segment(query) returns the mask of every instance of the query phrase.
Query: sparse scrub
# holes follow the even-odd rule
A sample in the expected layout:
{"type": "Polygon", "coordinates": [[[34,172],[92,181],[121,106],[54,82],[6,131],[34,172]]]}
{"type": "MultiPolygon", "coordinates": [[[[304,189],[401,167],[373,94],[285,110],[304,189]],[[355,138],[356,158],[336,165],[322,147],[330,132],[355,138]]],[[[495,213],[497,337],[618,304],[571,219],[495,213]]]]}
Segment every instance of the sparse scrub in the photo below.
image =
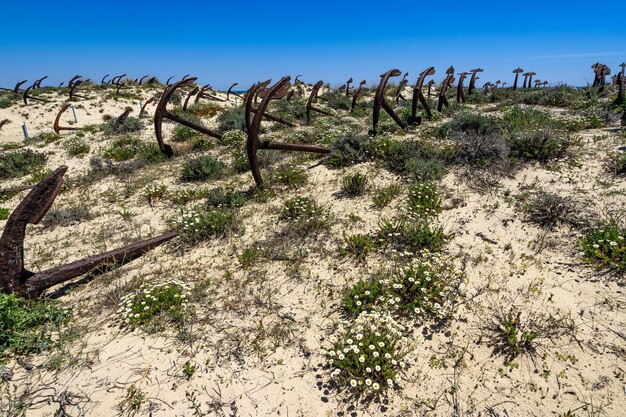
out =
{"type": "Polygon", "coordinates": [[[232,209],[214,209],[206,211],[197,209],[184,210],[180,218],[174,221],[183,242],[190,245],[215,237],[223,237],[230,233],[236,229],[236,212],[232,209]]]}
{"type": "Polygon", "coordinates": [[[334,168],[340,168],[364,162],[368,159],[368,149],[369,139],[367,138],[353,135],[349,135],[336,140],[331,145],[332,152],[326,161],[327,165],[334,168]]]}
{"type": "Polygon", "coordinates": [[[571,200],[558,195],[541,190],[536,193],[524,204],[523,208],[526,214],[526,219],[530,222],[542,227],[549,229],[553,229],[560,224],[568,224],[573,225],[577,223],[576,215],[577,209],[575,205],[571,200]]]}
{"type": "Polygon", "coordinates": [[[363,312],[354,322],[348,321],[343,321],[339,323],[335,334],[329,337],[330,346],[326,349],[322,349],[321,354],[327,359],[327,367],[331,372],[331,377],[337,390],[341,392],[346,390],[356,397],[375,398],[383,396],[385,392],[396,387],[400,380],[400,375],[404,372],[406,364],[402,361],[408,350],[407,340],[404,334],[406,330],[404,326],[396,322],[391,316],[375,312],[363,312]]]}
{"type": "Polygon", "coordinates": [[[225,168],[225,165],[214,157],[210,155],[203,156],[187,160],[182,167],[181,174],[181,180],[187,182],[201,181],[218,178],[223,172],[225,168]]]}
{"type": "Polygon", "coordinates": [[[431,224],[428,220],[409,218],[411,217],[400,217],[392,220],[388,219],[382,219],[379,223],[376,235],[379,242],[386,245],[389,245],[401,252],[416,252],[425,249],[434,252],[441,250],[445,244],[448,237],[441,226],[431,224]]]}
{"type": "Polygon", "coordinates": [[[63,143],[63,147],[69,156],[77,156],[81,157],[89,153],[90,149],[89,144],[82,138],[74,137],[69,139],[68,139],[63,143]]]}
{"type": "Polygon", "coordinates": [[[626,152],[613,152],[608,155],[604,161],[603,166],[606,172],[612,175],[617,176],[626,176],[626,152]]]}
{"type": "Polygon", "coordinates": [[[412,214],[420,218],[424,218],[437,217],[442,210],[442,199],[436,186],[431,183],[420,183],[410,187],[407,205],[408,211],[412,214]]]}
{"type": "Polygon", "coordinates": [[[35,170],[43,167],[47,159],[45,154],[29,150],[25,150],[21,151],[14,151],[0,154],[0,179],[6,180],[7,179],[19,178],[35,170]]]}
{"type": "Polygon", "coordinates": [[[369,182],[367,176],[361,173],[356,173],[345,175],[342,179],[342,192],[346,195],[353,197],[360,196],[364,194],[367,190],[369,186],[369,182]]]}
{"type": "Polygon", "coordinates": [[[359,234],[349,235],[344,232],[343,239],[344,242],[340,250],[343,255],[349,255],[360,261],[364,261],[369,253],[372,252],[375,246],[375,240],[368,234],[359,234]]]}
{"type": "Polygon", "coordinates": [[[626,272],[626,229],[619,225],[618,221],[609,221],[590,229],[585,233],[581,239],[580,244],[584,254],[585,261],[602,269],[614,270],[622,274],[626,272]]]}
{"type": "Polygon", "coordinates": [[[43,220],[44,227],[49,228],[53,228],[59,226],[64,227],[72,225],[92,218],[92,214],[90,208],[86,203],[80,202],[76,202],[64,207],[53,207],[46,215],[43,220]]]}
{"type": "Polygon", "coordinates": [[[390,184],[390,185],[383,187],[375,189],[372,193],[372,200],[376,208],[383,208],[390,204],[393,199],[397,197],[402,191],[402,187],[398,184],[390,184]]]}
{"type": "Polygon", "coordinates": [[[290,164],[285,164],[278,167],[275,173],[274,177],[276,182],[280,184],[294,189],[302,187],[308,180],[308,175],[306,171],[294,165],[290,164]]]}
{"type": "Polygon", "coordinates": [[[244,106],[240,106],[229,110],[225,110],[217,116],[218,130],[220,133],[224,133],[228,131],[237,130],[241,130],[244,125],[244,106]]]}
{"type": "Polygon", "coordinates": [[[290,229],[295,233],[303,235],[317,234],[330,228],[330,221],[328,211],[320,206],[314,201],[307,197],[302,197],[298,196],[288,200],[285,203],[280,218],[289,222],[290,229]]]}
{"type": "Polygon", "coordinates": [[[122,297],[121,304],[117,312],[121,325],[132,328],[144,325],[155,319],[157,317],[162,318],[166,317],[173,322],[180,322],[187,303],[187,298],[189,294],[189,288],[185,283],[175,280],[167,282],[143,285],[135,292],[126,295],[122,297]]]}

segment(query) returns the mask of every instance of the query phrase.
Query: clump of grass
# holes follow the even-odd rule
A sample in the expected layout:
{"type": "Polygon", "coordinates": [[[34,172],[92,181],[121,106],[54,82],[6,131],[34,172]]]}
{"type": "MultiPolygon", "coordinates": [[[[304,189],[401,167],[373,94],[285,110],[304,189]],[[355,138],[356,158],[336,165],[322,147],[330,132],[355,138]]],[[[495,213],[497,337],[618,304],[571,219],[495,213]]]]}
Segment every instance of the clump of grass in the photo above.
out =
{"type": "MultiPolygon", "coordinates": [[[[172,133],[172,141],[177,143],[189,141],[201,137],[203,134],[196,130],[186,126],[178,124],[174,129],[172,133]]],[[[184,116],[185,120],[187,120],[195,124],[202,126],[203,124],[202,120],[196,115],[192,113],[191,114],[185,113],[184,116]]]]}
{"type": "Polygon", "coordinates": [[[145,200],[147,200],[149,205],[152,206],[155,201],[157,200],[166,198],[168,195],[168,190],[167,186],[163,185],[150,185],[143,189],[142,196],[145,200]]]}
{"type": "Polygon", "coordinates": [[[103,153],[103,157],[111,159],[115,161],[126,161],[135,157],[143,145],[143,142],[137,138],[129,135],[125,135],[114,140],[109,148],[106,149],[103,153]]]}
{"type": "Polygon", "coordinates": [[[59,330],[70,313],[59,308],[49,301],[30,301],[19,298],[13,295],[0,294],[0,358],[4,353],[6,349],[10,349],[19,354],[41,352],[48,349],[54,344],[52,334],[59,330]]]}
{"type": "Polygon", "coordinates": [[[194,244],[215,237],[223,237],[235,230],[237,217],[236,212],[232,209],[225,208],[221,209],[203,210],[196,209],[184,210],[180,218],[175,220],[174,223],[178,231],[182,241],[187,244],[194,244]]]}
{"type": "Polygon", "coordinates": [[[104,132],[108,134],[113,134],[113,135],[140,131],[143,127],[143,121],[138,118],[132,116],[128,116],[122,123],[117,123],[118,118],[112,118],[106,122],[104,128],[104,132]]]}
{"type": "Polygon", "coordinates": [[[372,202],[374,203],[375,207],[380,209],[385,207],[390,204],[392,200],[398,196],[402,190],[401,185],[395,183],[384,187],[376,188],[372,193],[372,202]]]}
{"type": "Polygon", "coordinates": [[[68,139],[63,143],[63,147],[69,156],[76,156],[81,157],[89,153],[90,149],[89,145],[84,138],[73,137],[68,139]]]}
{"type": "Polygon", "coordinates": [[[132,415],[136,414],[139,411],[146,400],[147,394],[139,388],[138,388],[133,384],[126,389],[126,393],[118,405],[118,409],[121,415],[127,414],[132,415]]]}
{"type": "Polygon", "coordinates": [[[248,268],[252,266],[261,256],[261,250],[255,246],[244,248],[244,249],[240,255],[238,256],[238,260],[240,264],[243,268],[248,268]]]}
{"type": "Polygon", "coordinates": [[[245,204],[247,197],[245,193],[237,191],[226,190],[221,188],[210,189],[206,194],[206,205],[208,209],[215,208],[225,208],[236,209],[241,207],[245,204]]]}
{"type": "Polygon", "coordinates": [[[379,397],[389,390],[394,388],[400,380],[400,375],[404,372],[406,365],[402,360],[408,351],[407,341],[405,335],[406,328],[395,321],[391,316],[375,312],[364,312],[354,321],[343,321],[339,323],[336,334],[329,337],[330,346],[326,349],[322,349],[321,353],[327,360],[327,367],[331,372],[331,377],[338,391],[348,391],[356,397],[379,397]]]}
{"type": "Polygon", "coordinates": [[[615,152],[609,154],[604,161],[603,166],[606,172],[612,175],[619,176],[626,176],[626,152],[615,152]]]}
{"type": "Polygon", "coordinates": [[[9,179],[18,178],[38,169],[42,168],[45,163],[47,158],[45,154],[29,150],[23,150],[21,151],[14,151],[0,154],[0,179],[4,180],[9,179]]]}
{"type": "Polygon", "coordinates": [[[121,304],[117,312],[121,325],[127,327],[134,328],[148,323],[158,317],[161,318],[166,317],[174,322],[181,322],[184,309],[187,303],[187,298],[189,294],[189,288],[185,283],[175,280],[171,281],[162,283],[142,285],[137,291],[126,295],[122,297],[121,304]]]}
{"type": "Polygon", "coordinates": [[[343,239],[343,244],[339,251],[343,255],[349,255],[360,261],[364,261],[369,253],[372,252],[375,247],[375,240],[370,234],[359,234],[349,235],[344,232],[343,239]]]}
{"type": "Polygon", "coordinates": [[[446,171],[444,162],[438,159],[434,158],[423,159],[419,158],[411,158],[405,162],[405,168],[410,177],[417,182],[425,182],[436,181],[442,179],[446,171]]]}
{"type": "Polygon", "coordinates": [[[418,252],[425,249],[435,253],[443,248],[448,237],[441,226],[436,225],[425,219],[417,219],[406,216],[402,216],[395,219],[390,219],[384,218],[379,221],[378,228],[376,235],[379,243],[390,246],[401,252],[418,252]]]}
{"type": "Polygon", "coordinates": [[[280,218],[289,222],[289,226],[292,231],[301,235],[317,234],[330,228],[330,221],[328,212],[309,197],[304,197],[298,196],[286,201],[281,213],[280,218]]]}
{"type": "Polygon", "coordinates": [[[580,245],[583,252],[585,261],[602,269],[614,270],[620,273],[626,272],[626,229],[618,224],[616,221],[608,221],[596,227],[589,229],[583,236],[580,241],[580,245]]]}
{"type": "Polygon", "coordinates": [[[431,183],[419,183],[412,186],[409,191],[409,195],[407,204],[407,208],[410,213],[420,218],[424,218],[437,217],[442,210],[442,199],[436,186],[431,183]]]}
{"type": "Polygon", "coordinates": [[[326,165],[335,168],[345,167],[359,163],[365,162],[368,158],[369,138],[353,135],[348,135],[335,140],[331,145],[331,155],[325,160],[326,165]]]}
{"type": "Polygon", "coordinates": [[[206,155],[187,160],[182,167],[181,174],[181,181],[189,182],[206,180],[218,178],[224,171],[225,165],[214,157],[210,155],[206,155]]]}
{"type": "Polygon", "coordinates": [[[455,313],[459,297],[459,287],[462,281],[461,272],[455,269],[451,263],[447,261],[440,255],[422,251],[418,259],[408,262],[403,262],[384,272],[378,277],[369,281],[360,281],[347,291],[343,299],[343,308],[347,314],[355,316],[362,312],[371,310],[386,311],[395,315],[409,317],[419,320],[430,318],[441,320],[452,317],[455,313]]]}
{"type": "Polygon", "coordinates": [[[282,185],[286,186],[290,188],[299,188],[303,186],[308,180],[308,175],[306,171],[298,167],[291,164],[286,164],[281,166],[276,170],[274,178],[276,182],[282,185]]]}
{"type": "Polygon", "coordinates": [[[457,137],[463,134],[473,134],[481,136],[485,136],[497,129],[495,122],[490,118],[474,113],[462,113],[458,115],[455,115],[452,121],[440,125],[435,132],[438,137],[443,138],[450,136],[453,137],[457,137]]]}
{"type": "Polygon", "coordinates": [[[241,130],[244,125],[244,106],[240,106],[229,110],[224,111],[217,116],[218,130],[220,133],[224,133],[228,131],[237,130],[241,130]]]}
{"type": "Polygon", "coordinates": [[[361,173],[356,173],[345,175],[342,179],[342,192],[346,195],[353,197],[360,196],[364,194],[367,190],[369,186],[369,182],[367,176],[361,173]]]}
{"type": "Polygon", "coordinates": [[[0,207],[0,220],[5,220],[9,218],[10,213],[9,209],[3,208],[0,207]]]}
{"type": "Polygon", "coordinates": [[[523,207],[526,214],[526,220],[546,229],[553,229],[560,224],[577,224],[576,216],[577,210],[575,204],[569,199],[560,196],[556,194],[540,190],[525,203],[523,207]]]}
{"type": "Polygon", "coordinates": [[[87,204],[79,201],[77,201],[65,207],[58,208],[56,207],[50,210],[43,219],[43,225],[47,228],[51,228],[59,226],[63,227],[78,223],[82,221],[92,219],[92,214],[90,208],[87,204]]]}

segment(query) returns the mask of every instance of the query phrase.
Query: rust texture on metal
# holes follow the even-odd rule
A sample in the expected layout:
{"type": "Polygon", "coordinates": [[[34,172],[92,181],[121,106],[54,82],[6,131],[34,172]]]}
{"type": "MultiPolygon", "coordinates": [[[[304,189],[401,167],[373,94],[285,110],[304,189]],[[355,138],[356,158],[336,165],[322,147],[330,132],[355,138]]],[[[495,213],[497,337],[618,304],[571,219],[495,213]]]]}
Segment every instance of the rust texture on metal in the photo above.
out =
{"type": "Polygon", "coordinates": [[[78,130],[81,128],[75,127],[68,127],[60,126],[60,120],[61,116],[71,105],[71,103],[67,103],[62,106],[62,107],[57,114],[54,123],[53,127],[54,131],[58,134],[63,130],[78,130]]]}
{"type": "Polygon", "coordinates": [[[350,85],[353,81],[353,79],[352,77],[348,79],[345,85],[345,93],[347,98],[349,98],[350,86],[350,85]]]}
{"type": "Polygon", "coordinates": [[[316,82],[312,89],[307,102],[306,109],[307,123],[310,123],[310,112],[313,111],[326,115],[331,115],[331,113],[329,112],[314,106],[314,100],[317,98],[322,98],[318,96],[318,94],[320,89],[323,85],[323,80],[318,80],[320,81],[316,82]]]}
{"type": "MultiPolygon", "coordinates": [[[[420,104],[430,119],[433,116],[429,105],[422,91],[423,85],[426,77],[434,75],[436,71],[434,67],[430,67],[420,73],[413,88],[411,112],[411,115],[408,119],[408,123],[412,125],[419,125],[421,122],[421,117],[417,116],[417,111],[420,104]]],[[[433,84],[429,84],[428,91],[428,95],[430,95],[430,86],[433,84]]]]}
{"type": "Polygon", "coordinates": [[[8,218],[0,242],[0,290],[4,292],[27,298],[35,298],[41,295],[48,288],[67,281],[94,270],[100,266],[107,265],[125,263],[133,260],[150,250],[177,236],[174,231],[111,251],[37,273],[27,270],[24,265],[24,242],[27,224],[38,224],[51,207],[61,188],[67,167],[62,165],[51,175],[37,184],[32,189],[8,218]]]}
{"type": "Polygon", "coordinates": [[[41,84],[44,80],[48,78],[48,76],[45,76],[41,78],[36,80],[33,84],[34,89],[38,89],[41,88],[41,84]]]}
{"type": "Polygon", "coordinates": [[[457,103],[463,103],[466,101],[465,92],[464,94],[463,84],[464,80],[468,73],[466,72],[462,72],[459,74],[459,78],[457,86],[457,92],[456,97],[457,103]]]}
{"type": "Polygon", "coordinates": [[[476,68],[476,69],[469,70],[472,75],[470,78],[469,86],[468,87],[468,95],[471,95],[475,89],[475,85],[476,81],[478,78],[478,73],[483,72],[484,72],[484,69],[480,68],[476,68]]]}
{"type": "Polygon", "coordinates": [[[70,79],[68,83],[68,87],[71,87],[77,80],[81,78],[81,75],[76,75],[70,79]]]}
{"type": "Polygon", "coordinates": [[[611,75],[611,70],[606,64],[596,63],[591,66],[594,72],[594,78],[593,87],[599,87],[599,92],[603,92],[606,84],[606,76],[611,75]]]}
{"type": "Polygon", "coordinates": [[[369,135],[376,135],[376,130],[380,115],[381,108],[404,130],[407,126],[405,122],[400,119],[400,118],[386,101],[385,98],[385,94],[389,78],[399,76],[403,73],[397,69],[393,69],[386,72],[380,76],[381,79],[378,86],[374,99],[372,121],[372,129],[369,130],[369,135]]]}
{"type": "Polygon", "coordinates": [[[359,86],[355,92],[354,92],[351,104],[351,112],[354,111],[355,106],[356,108],[357,101],[359,96],[362,91],[363,87],[366,83],[366,80],[362,80],[359,84],[359,86]]]}
{"type": "Polygon", "coordinates": [[[254,109],[253,102],[253,98],[257,89],[261,87],[260,83],[255,84],[249,89],[249,93],[246,97],[245,110],[245,119],[247,135],[247,154],[251,172],[258,187],[263,186],[263,179],[260,171],[257,153],[259,149],[266,149],[307,152],[325,154],[330,153],[330,149],[307,145],[282,143],[271,141],[261,141],[259,137],[259,132],[263,118],[268,116],[266,111],[271,100],[283,97],[290,87],[290,76],[284,77],[268,90],[264,95],[258,107],[254,109]]]}
{"type": "Polygon", "coordinates": [[[160,99],[155,112],[154,119],[155,133],[159,148],[163,154],[169,158],[173,156],[171,145],[164,143],[162,129],[163,119],[168,119],[215,138],[221,140],[222,136],[218,133],[189,121],[167,110],[167,105],[172,96],[178,88],[190,86],[197,80],[193,77],[178,82],[167,87],[160,99]]]}
{"type": "Polygon", "coordinates": [[[437,110],[440,112],[443,110],[443,106],[450,107],[447,98],[447,94],[449,86],[455,81],[454,72],[454,68],[450,67],[446,72],[447,76],[443,82],[439,93],[437,110]]]}

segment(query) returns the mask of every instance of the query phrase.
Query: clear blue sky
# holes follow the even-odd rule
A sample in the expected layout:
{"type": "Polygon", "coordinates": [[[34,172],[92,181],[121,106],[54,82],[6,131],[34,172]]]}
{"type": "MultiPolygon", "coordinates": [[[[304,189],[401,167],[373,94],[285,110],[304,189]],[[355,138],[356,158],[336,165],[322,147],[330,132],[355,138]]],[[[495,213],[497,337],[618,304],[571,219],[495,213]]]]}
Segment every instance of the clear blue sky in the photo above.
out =
{"type": "Polygon", "coordinates": [[[302,73],[305,81],[325,80],[337,86],[350,77],[376,82],[379,74],[393,67],[409,72],[411,83],[419,72],[432,64],[438,69],[436,80],[440,80],[449,65],[454,65],[458,72],[480,66],[485,69],[480,81],[513,81],[511,71],[518,66],[537,72],[537,79],[583,85],[592,80],[590,65],[597,61],[607,63],[615,72],[619,63],[626,61],[626,25],[617,15],[623,13],[624,2],[554,1],[532,2],[428,1],[394,2],[296,1],[283,3],[274,1],[169,1],[82,1],[3,1],[0,28],[0,86],[7,87],[22,79],[32,80],[47,74],[51,86],[78,74],[100,81],[103,75],[127,73],[133,78],[152,73],[164,81],[172,74],[179,78],[188,73],[199,77],[198,83],[212,83],[215,88],[224,88],[237,81],[243,89],[258,80],[302,73]]]}

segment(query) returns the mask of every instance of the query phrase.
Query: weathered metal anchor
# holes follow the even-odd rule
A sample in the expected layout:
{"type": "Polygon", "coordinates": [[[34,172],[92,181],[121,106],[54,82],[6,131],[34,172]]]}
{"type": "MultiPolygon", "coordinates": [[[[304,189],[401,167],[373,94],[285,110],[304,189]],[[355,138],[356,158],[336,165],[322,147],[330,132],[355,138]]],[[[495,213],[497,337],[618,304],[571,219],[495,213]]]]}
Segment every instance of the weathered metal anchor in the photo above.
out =
{"type": "Polygon", "coordinates": [[[67,103],[62,106],[55,119],[53,127],[54,131],[58,134],[63,130],[80,130],[80,128],[76,127],[66,127],[60,126],[60,118],[63,113],[71,106],[71,103],[67,103]]]}
{"type": "Polygon", "coordinates": [[[468,73],[467,72],[463,72],[459,74],[456,74],[460,76],[459,77],[457,88],[457,93],[456,97],[457,103],[463,103],[466,101],[466,97],[463,88],[463,82],[468,73]]]}
{"type": "Polygon", "coordinates": [[[366,83],[366,80],[362,80],[359,84],[359,85],[358,89],[354,92],[351,105],[351,112],[353,112],[355,107],[356,107],[358,97],[362,91],[363,87],[366,83]]]}
{"type": "MultiPolygon", "coordinates": [[[[420,73],[413,89],[412,102],[411,115],[408,120],[408,123],[412,125],[421,123],[421,118],[417,116],[418,101],[421,104],[424,110],[427,114],[430,119],[432,117],[432,113],[428,103],[422,92],[422,88],[426,77],[434,75],[436,71],[434,67],[430,67],[420,73]]],[[[428,95],[430,95],[430,83],[429,85],[428,95]]]]}
{"type": "Polygon", "coordinates": [[[69,98],[70,100],[74,100],[76,98],[80,98],[85,99],[86,97],[75,93],[76,88],[85,82],[90,80],[77,80],[73,82],[72,82],[69,88],[69,98]]]}
{"type": "Polygon", "coordinates": [[[104,84],[107,82],[105,81],[107,77],[109,77],[110,74],[106,74],[101,80],[101,83],[99,84],[104,84]]]}
{"type": "Polygon", "coordinates": [[[352,77],[346,82],[345,87],[345,93],[347,98],[349,98],[350,85],[353,81],[353,79],[352,77]]]}
{"type": "Polygon", "coordinates": [[[477,68],[475,69],[470,70],[470,73],[472,73],[469,84],[468,89],[468,95],[471,95],[472,93],[475,89],[475,83],[478,78],[477,73],[485,71],[481,68],[477,68]]]}
{"type": "Polygon", "coordinates": [[[49,101],[36,97],[30,96],[29,94],[30,90],[35,89],[35,84],[33,84],[25,89],[23,94],[22,97],[25,105],[29,105],[27,99],[31,98],[30,99],[46,103],[49,101]]]}
{"type": "Polygon", "coordinates": [[[139,117],[143,117],[142,116],[145,111],[145,110],[149,104],[155,101],[155,97],[152,97],[145,101],[145,103],[141,104],[140,105],[140,110],[139,117]]]}
{"type": "Polygon", "coordinates": [[[443,82],[439,93],[438,106],[437,110],[440,112],[443,110],[443,106],[450,107],[447,98],[447,93],[449,86],[453,83],[455,79],[454,74],[454,67],[452,66],[446,71],[447,77],[443,82]]]}
{"type": "Polygon", "coordinates": [[[407,72],[406,72],[403,77],[398,86],[396,91],[395,98],[396,104],[398,104],[400,100],[405,100],[405,97],[401,94],[408,83],[407,79],[406,79],[409,73],[407,72]]]}
{"type": "Polygon", "coordinates": [[[247,134],[247,154],[251,172],[258,187],[262,187],[263,183],[263,179],[260,172],[257,154],[259,149],[266,149],[307,152],[325,154],[330,153],[329,149],[314,146],[297,144],[280,143],[272,141],[261,141],[259,137],[259,131],[263,117],[266,116],[266,111],[271,99],[279,99],[285,96],[289,90],[290,86],[290,77],[286,76],[269,89],[263,96],[261,102],[257,108],[253,108],[253,97],[256,91],[261,85],[259,82],[250,88],[249,93],[246,97],[245,112],[245,119],[247,134]]]}
{"type": "Polygon", "coordinates": [[[49,77],[47,76],[45,76],[37,80],[33,83],[33,87],[34,89],[38,89],[41,88],[41,82],[42,82],[49,77]]]}
{"type": "Polygon", "coordinates": [[[169,158],[173,156],[173,150],[169,144],[164,143],[163,139],[162,128],[163,119],[165,118],[188,127],[195,130],[221,140],[222,136],[218,133],[189,121],[167,110],[167,105],[175,91],[179,88],[191,85],[196,81],[196,77],[185,79],[167,87],[162,95],[155,111],[154,119],[155,133],[159,148],[164,155],[169,158]]]}
{"type": "Polygon", "coordinates": [[[186,97],[182,107],[183,111],[186,111],[188,106],[189,100],[190,100],[192,96],[196,95],[200,88],[201,87],[196,86],[188,93],[186,97]]]}
{"type": "Polygon", "coordinates": [[[243,99],[244,98],[240,95],[231,91],[236,85],[237,87],[238,83],[233,83],[229,88],[227,92],[226,102],[230,100],[230,96],[231,94],[239,98],[243,99]]]}
{"type": "Polygon", "coordinates": [[[618,94],[616,100],[614,100],[614,104],[617,105],[621,105],[625,102],[624,101],[625,77],[622,71],[617,74],[617,76],[618,94]]]}
{"type": "Polygon", "coordinates": [[[316,98],[322,98],[317,96],[320,89],[323,85],[323,80],[318,80],[320,81],[316,82],[312,89],[308,99],[306,109],[307,123],[310,123],[310,112],[313,111],[329,116],[332,114],[329,112],[314,106],[313,103],[316,98]]]}
{"type": "Polygon", "coordinates": [[[405,130],[407,126],[405,122],[400,119],[400,118],[386,101],[385,98],[385,93],[387,86],[390,77],[395,77],[402,74],[400,70],[396,69],[393,69],[386,72],[380,76],[381,79],[374,98],[372,122],[372,129],[369,130],[369,135],[373,136],[377,134],[376,129],[380,116],[381,107],[396,123],[401,129],[405,130]]]}
{"type": "Polygon", "coordinates": [[[39,296],[47,289],[53,286],[70,280],[104,265],[126,263],[137,258],[146,252],[172,239],[178,234],[174,231],[111,251],[37,273],[29,271],[24,267],[24,242],[27,224],[38,224],[51,207],[61,188],[63,181],[63,177],[68,168],[62,165],[51,175],[37,184],[26,196],[9,217],[5,225],[3,233],[0,239],[0,290],[6,293],[13,294],[26,298],[35,298],[39,296]]]}
{"type": "Polygon", "coordinates": [[[201,98],[206,98],[212,100],[223,102],[226,101],[212,94],[208,94],[207,91],[212,91],[212,87],[210,84],[206,84],[208,85],[203,86],[197,94],[194,103],[198,103],[201,98]]]}
{"type": "Polygon", "coordinates": [[[512,71],[515,75],[514,83],[513,86],[513,90],[516,90],[518,85],[519,74],[524,72],[524,70],[523,69],[518,67],[518,68],[512,71]]]}

